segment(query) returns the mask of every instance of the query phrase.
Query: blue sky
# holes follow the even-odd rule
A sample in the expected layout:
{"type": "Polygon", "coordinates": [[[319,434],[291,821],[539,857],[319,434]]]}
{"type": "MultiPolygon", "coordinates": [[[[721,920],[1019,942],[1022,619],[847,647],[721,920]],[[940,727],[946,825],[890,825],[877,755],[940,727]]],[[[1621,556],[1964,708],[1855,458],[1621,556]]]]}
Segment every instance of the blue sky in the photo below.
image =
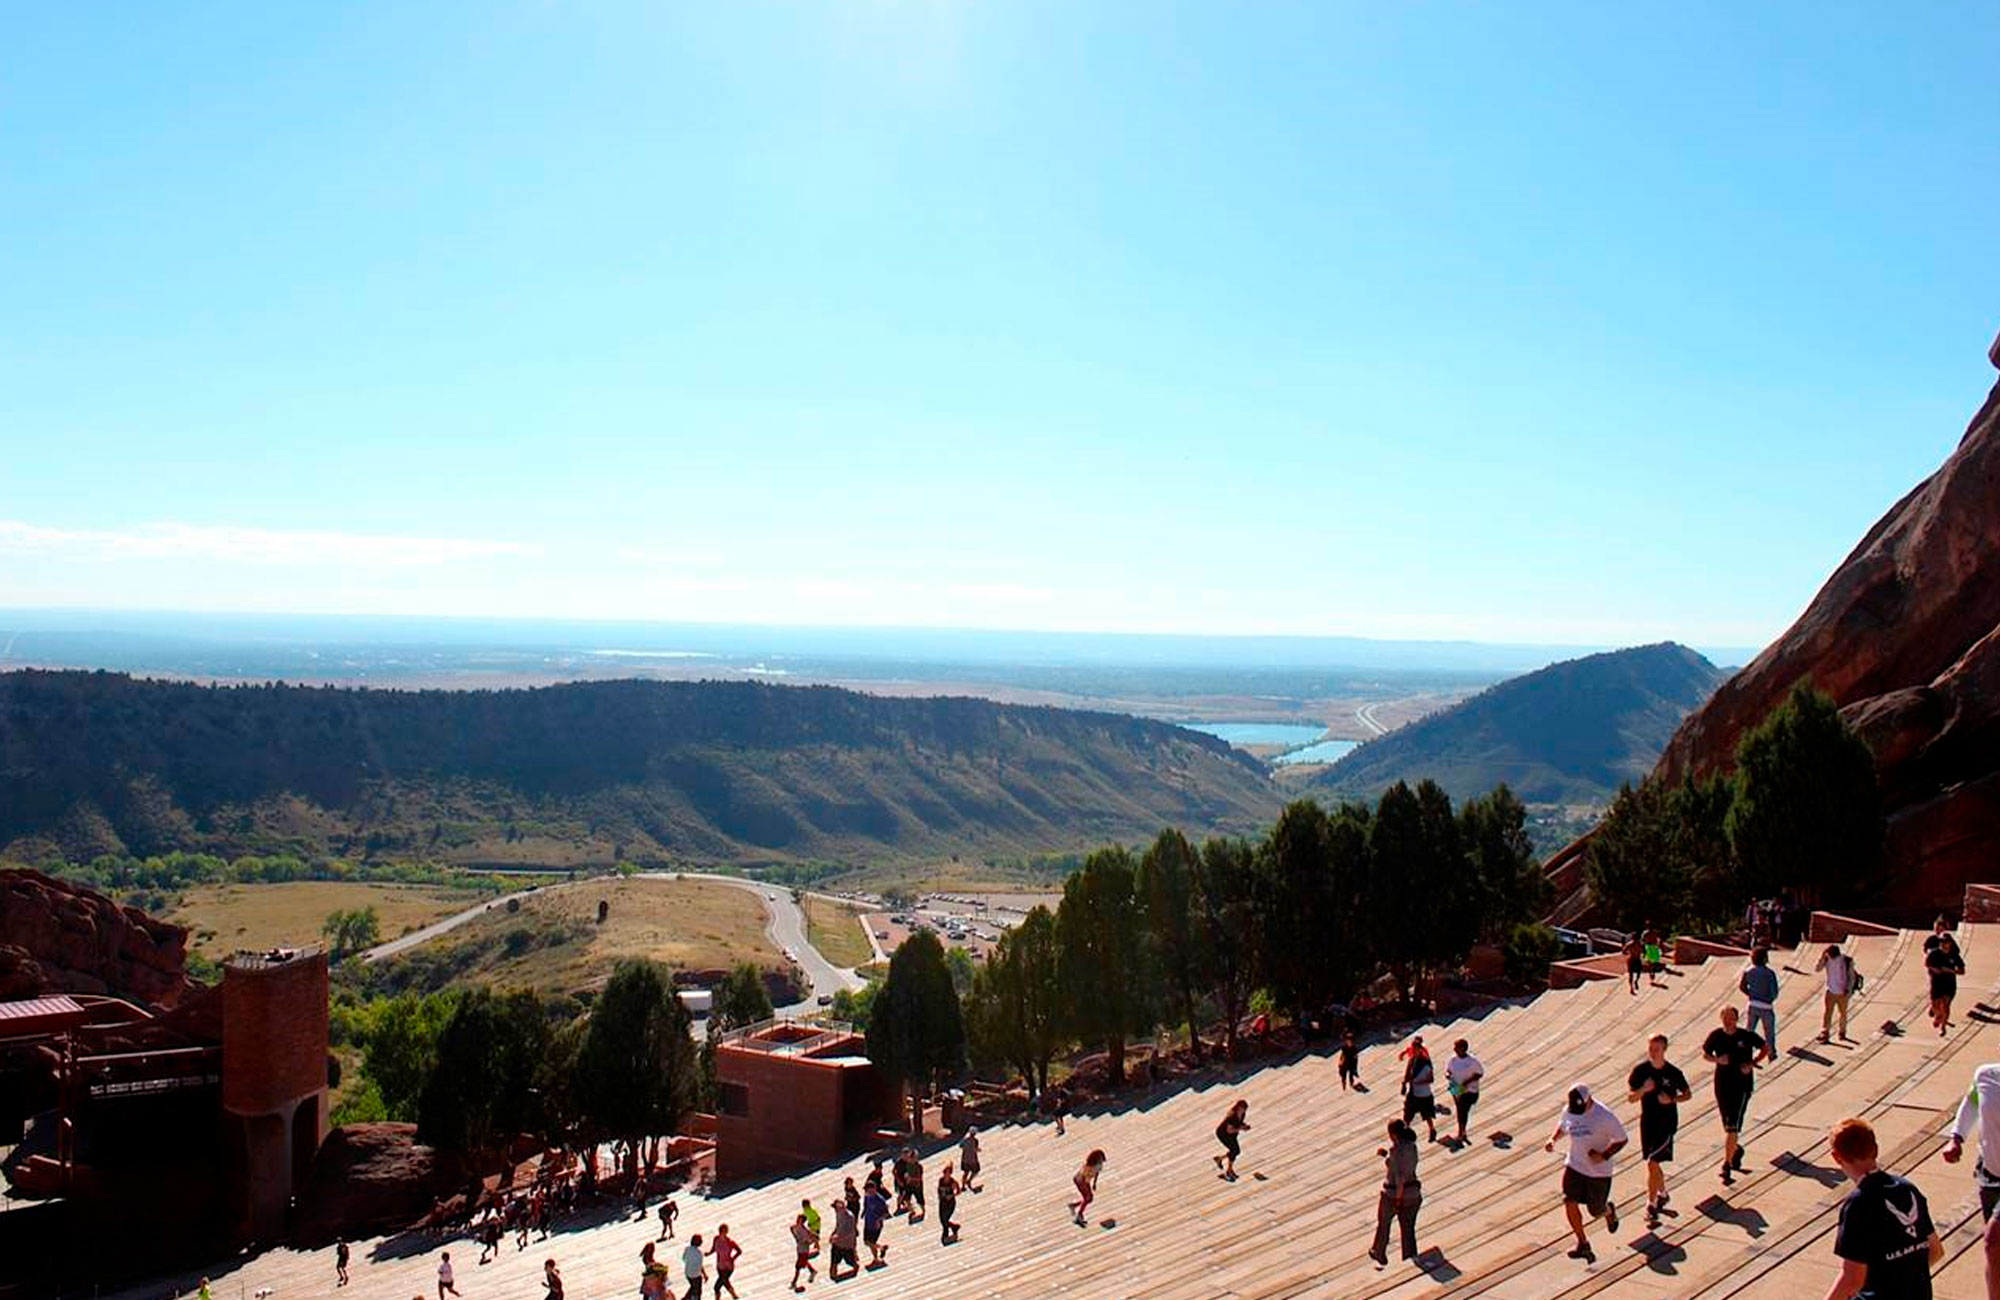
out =
{"type": "Polygon", "coordinates": [[[1948,453],[1993,377],[1983,354],[1999,323],[2000,11],[1990,4],[1125,4],[847,0],[790,4],[11,5],[0,25],[0,604],[1435,637],[1612,644],[1661,638],[1753,645],[1781,630],[1873,520],[1948,453]]]}

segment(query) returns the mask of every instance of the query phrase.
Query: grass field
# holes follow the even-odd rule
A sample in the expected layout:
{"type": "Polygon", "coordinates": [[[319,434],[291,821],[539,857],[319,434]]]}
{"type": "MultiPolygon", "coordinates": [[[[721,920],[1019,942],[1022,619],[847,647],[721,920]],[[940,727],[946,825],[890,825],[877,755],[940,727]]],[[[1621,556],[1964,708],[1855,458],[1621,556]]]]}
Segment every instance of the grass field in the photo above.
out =
{"type": "Polygon", "coordinates": [[[803,904],[811,944],[833,964],[843,967],[858,967],[873,960],[873,950],[862,931],[858,913],[853,909],[808,895],[803,904]]]}
{"type": "Polygon", "coordinates": [[[778,970],[787,964],[765,934],[765,907],[756,893],[692,878],[677,880],[604,878],[544,891],[523,900],[517,911],[495,910],[412,952],[410,960],[439,960],[454,950],[469,959],[455,964],[454,981],[533,988],[546,993],[575,993],[600,988],[620,957],[646,957],[673,967],[696,969],[727,968],[743,961],[778,970]],[[596,923],[599,901],[610,904],[605,924],[596,923]]]}
{"type": "Polygon", "coordinates": [[[217,961],[236,950],[320,943],[322,923],[331,912],[374,906],[384,941],[475,905],[485,894],[436,886],[337,882],[290,882],[278,883],[207,885],[189,890],[164,919],[193,930],[192,948],[217,961]]]}

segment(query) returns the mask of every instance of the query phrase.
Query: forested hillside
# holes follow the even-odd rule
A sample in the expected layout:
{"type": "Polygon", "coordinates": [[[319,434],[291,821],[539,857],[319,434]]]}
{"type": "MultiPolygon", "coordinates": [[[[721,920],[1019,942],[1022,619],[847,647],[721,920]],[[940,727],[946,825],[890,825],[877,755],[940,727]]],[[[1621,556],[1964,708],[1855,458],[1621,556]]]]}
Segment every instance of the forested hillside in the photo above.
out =
{"type": "Polygon", "coordinates": [[[1398,780],[1433,779],[1460,800],[1506,783],[1525,801],[1541,804],[1603,804],[1624,782],[1638,782],[1653,768],[1678,724],[1713,693],[1723,674],[1705,658],[1682,645],[1663,643],[1572,659],[1498,684],[1464,702],[1361,746],[1312,781],[1313,792],[1373,797],[1398,780]]]}
{"type": "Polygon", "coordinates": [[[763,862],[1061,850],[1150,835],[1165,823],[1241,830],[1270,818],[1278,800],[1260,765],[1219,741],[1164,724],[1110,714],[1000,705],[967,698],[889,699],[829,688],[735,683],[604,682],[510,691],[389,691],[271,685],[217,687],[98,673],[25,671],[0,676],[0,854],[18,859],[198,849],[226,853],[290,851],[560,865],[620,859],[763,862]]]}

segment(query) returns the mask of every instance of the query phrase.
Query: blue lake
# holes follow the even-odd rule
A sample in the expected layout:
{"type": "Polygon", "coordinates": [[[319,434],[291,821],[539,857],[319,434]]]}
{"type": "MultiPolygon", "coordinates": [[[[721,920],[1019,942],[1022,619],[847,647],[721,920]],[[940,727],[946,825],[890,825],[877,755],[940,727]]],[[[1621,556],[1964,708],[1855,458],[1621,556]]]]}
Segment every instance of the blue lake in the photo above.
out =
{"type": "Polygon", "coordinates": [[[1270,760],[1273,764],[1284,765],[1304,763],[1331,763],[1350,753],[1358,747],[1360,742],[1349,740],[1324,740],[1277,756],[1270,760]]]}
{"type": "Polygon", "coordinates": [[[1325,728],[1309,724],[1230,723],[1208,724],[1183,724],[1189,729],[1214,736],[1234,745],[1282,746],[1291,747],[1311,744],[1324,734],[1325,728]]]}

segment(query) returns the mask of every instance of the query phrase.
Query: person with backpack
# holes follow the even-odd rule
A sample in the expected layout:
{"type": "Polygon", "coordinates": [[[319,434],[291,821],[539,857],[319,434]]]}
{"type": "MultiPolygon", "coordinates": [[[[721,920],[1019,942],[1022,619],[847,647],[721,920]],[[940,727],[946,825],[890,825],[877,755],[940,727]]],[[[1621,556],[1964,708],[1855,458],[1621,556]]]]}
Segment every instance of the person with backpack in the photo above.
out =
{"type": "Polygon", "coordinates": [[[1850,1000],[1859,979],[1852,957],[1843,953],[1837,944],[1828,944],[1814,968],[1825,973],[1825,988],[1823,999],[1823,1022],[1818,1041],[1823,1044],[1830,1043],[1836,1011],[1839,1019],[1839,1039],[1844,1042],[1853,1041],[1848,1034],[1848,1011],[1850,1000]]]}
{"type": "Polygon", "coordinates": [[[1739,989],[1748,1001],[1744,1020],[1751,1031],[1756,1032],[1761,1023],[1763,1031],[1760,1035],[1774,1058],[1778,1050],[1775,1007],[1780,987],[1777,975],[1769,966],[1769,949],[1760,946],[1752,952],[1750,965],[1745,968],[1739,978],[1739,989]]]}

